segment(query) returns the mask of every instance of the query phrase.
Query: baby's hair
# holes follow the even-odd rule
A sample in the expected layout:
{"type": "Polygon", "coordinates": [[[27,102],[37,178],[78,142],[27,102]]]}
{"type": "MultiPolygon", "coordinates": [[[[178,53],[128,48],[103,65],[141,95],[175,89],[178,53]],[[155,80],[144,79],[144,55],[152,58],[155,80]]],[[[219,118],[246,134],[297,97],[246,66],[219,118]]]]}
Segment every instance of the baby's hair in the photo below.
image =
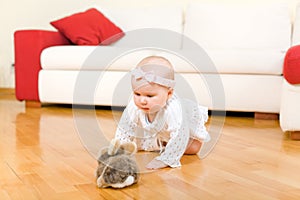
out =
{"type": "MultiPolygon", "coordinates": [[[[166,58],[161,56],[150,56],[143,58],[137,65],[137,67],[141,67],[140,66],[151,64],[160,65],[170,68],[173,72],[174,71],[173,66],[170,61],[166,58]]],[[[174,80],[174,74],[173,77],[170,78],[174,80]]]]}

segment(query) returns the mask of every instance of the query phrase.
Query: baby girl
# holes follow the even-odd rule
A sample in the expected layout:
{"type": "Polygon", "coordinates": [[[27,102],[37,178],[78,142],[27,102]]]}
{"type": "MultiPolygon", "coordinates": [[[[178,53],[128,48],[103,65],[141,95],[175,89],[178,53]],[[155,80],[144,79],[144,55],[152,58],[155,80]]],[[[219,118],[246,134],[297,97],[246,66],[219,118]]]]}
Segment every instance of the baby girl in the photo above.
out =
{"type": "Polygon", "coordinates": [[[137,144],[138,150],[151,151],[160,151],[160,154],[145,166],[149,169],[156,169],[163,168],[168,166],[173,167],[177,167],[181,166],[180,159],[185,154],[197,154],[203,143],[211,139],[206,129],[205,124],[208,118],[208,109],[188,99],[180,99],[174,91],[175,82],[174,77],[174,70],[171,63],[166,58],[158,56],[149,56],[140,61],[134,70],[132,70],[131,82],[133,93],[133,97],[127,106],[123,113],[115,135],[121,142],[133,141],[137,144]]]}

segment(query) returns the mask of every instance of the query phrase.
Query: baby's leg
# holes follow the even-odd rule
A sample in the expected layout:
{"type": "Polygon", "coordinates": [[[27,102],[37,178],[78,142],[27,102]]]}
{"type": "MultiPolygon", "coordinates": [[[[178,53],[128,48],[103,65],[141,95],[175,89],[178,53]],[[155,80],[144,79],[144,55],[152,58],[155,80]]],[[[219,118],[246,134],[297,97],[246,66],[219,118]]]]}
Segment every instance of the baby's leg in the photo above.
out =
{"type": "Polygon", "coordinates": [[[202,142],[198,140],[194,139],[190,139],[184,154],[190,155],[197,154],[201,148],[202,144],[202,142]]]}

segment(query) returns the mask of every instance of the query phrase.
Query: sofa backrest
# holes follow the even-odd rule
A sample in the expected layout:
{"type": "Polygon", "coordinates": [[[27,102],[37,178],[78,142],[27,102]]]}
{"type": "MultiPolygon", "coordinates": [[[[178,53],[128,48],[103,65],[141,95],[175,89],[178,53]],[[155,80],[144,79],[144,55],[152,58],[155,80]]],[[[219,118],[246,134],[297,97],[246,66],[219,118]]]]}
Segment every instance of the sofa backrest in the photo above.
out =
{"type": "Polygon", "coordinates": [[[292,45],[300,45],[300,2],[299,2],[296,7],[295,14],[293,30],[292,43],[292,45]]]}
{"type": "Polygon", "coordinates": [[[159,28],[166,29],[182,33],[183,13],[183,8],[179,6],[171,6],[167,7],[163,6],[153,6],[151,7],[140,7],[121,9],[122,8],[103,9],[99,8],[99,10],[103,10],[104,13],[113,21],[125,31],[129,31],[137,29],[146,28],[159,28]]]}
{"type": "MultiPolygon", "coordinates": [[[[144,34],[144,32],[140,33],[134,32],[136,30],[140,30],[148,28],[152,28],[163,31],[169,32],[165,30],[167,30],[178,33],[181,35],[183,30],[183,7],[178,5],[170,6],[163,6],[156,6],[146,7],[140,6],[123,9],[121,8],[96,8],[99,10],[105,14],[105,15],[125,32],[125,36],[118,41],[114,45],[127,46],[131,43],[140,39],[144,37],[139,38],[138,34],[144,34]]],[[[154,34],[151,38],[151,34],[149,31],[149,38],[148,33],[146,34],[150,44],[151,44],[153,40],[155,44],[159,40],[163,39],[159,37],[160,33],[154,34]]],[[[176,41],[171,45],[176,48],[181,48],[182,42],[181,37],[176,37],[176,41]]]]}
{"type": "MultiPolygon", "coordinates": [[[[268,48],[281,50],[285,50],[290,47],[291,40],[291,23],[288,5],[283,3],[267,4],[238,4],[206,3],[192,2],[187,7],[185,15],[184,34],[191,39],[196,42],[205,49],[255,49],[268,48]]],[[[185,43],[183,41],[183,47],[185,47],[185,43]]]]}

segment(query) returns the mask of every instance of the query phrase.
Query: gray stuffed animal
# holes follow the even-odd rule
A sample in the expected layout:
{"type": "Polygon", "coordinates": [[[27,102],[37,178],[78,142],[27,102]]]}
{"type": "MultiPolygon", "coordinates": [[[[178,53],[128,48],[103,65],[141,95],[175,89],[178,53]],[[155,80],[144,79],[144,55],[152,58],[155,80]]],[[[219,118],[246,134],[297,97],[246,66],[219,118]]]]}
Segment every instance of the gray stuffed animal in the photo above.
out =
{"type": "Polygon", "coordinates": [[[113,139],[110,144],[108,148],[103,148],[98,159],[98,167],[96,172],[97,184],[99,188],[111,187],[116,188],[123,188],[133,184],[137,183],[139,177],[137,164],[134,158],[134,154],[136,153],[137,149],[136,144],[133,142],[121,144],[119,140],[113,139]]]}

